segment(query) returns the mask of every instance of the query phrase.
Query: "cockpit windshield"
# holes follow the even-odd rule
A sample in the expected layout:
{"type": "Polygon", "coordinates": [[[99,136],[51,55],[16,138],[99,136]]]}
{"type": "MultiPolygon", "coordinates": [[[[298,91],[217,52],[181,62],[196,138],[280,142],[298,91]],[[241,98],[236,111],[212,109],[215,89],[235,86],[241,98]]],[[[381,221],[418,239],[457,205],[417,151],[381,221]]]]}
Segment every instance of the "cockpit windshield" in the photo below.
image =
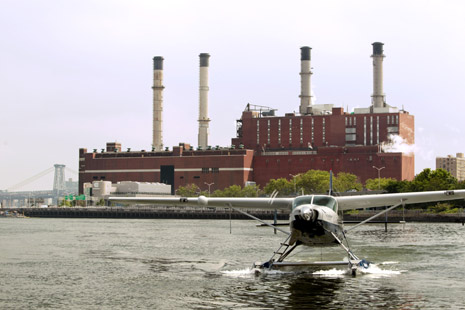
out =
{"type": "Polygon", "coordinates": [[[330,196],[318,195],[313,195],[309,196],[304,196],[298,197],[294,200],[293,205],[293,209],[301,205],[306,204],[312,204],[320,206],[324,206],[329,208],[336,212],[337,212],[337,202],[334,198],[330,196]]]}

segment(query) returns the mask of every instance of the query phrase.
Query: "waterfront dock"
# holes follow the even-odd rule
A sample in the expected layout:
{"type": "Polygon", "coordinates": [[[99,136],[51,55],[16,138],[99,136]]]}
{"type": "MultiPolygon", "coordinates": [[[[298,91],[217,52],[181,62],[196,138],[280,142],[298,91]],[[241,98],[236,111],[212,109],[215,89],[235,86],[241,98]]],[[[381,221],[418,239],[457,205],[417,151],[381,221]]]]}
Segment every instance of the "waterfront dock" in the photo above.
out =
{"type": "MultiPolygon", "coordinates": [[[[57,207],[39,208],[35,207],[31,208],[5,208],[0,210],[13,213],[14,211],[27,217],[56,218],[113,218],[156,219],[251,219],[240,213],[233,211],[232,212],[227,208],[201,208],[203,209],[194,208],[147,206],[115,207],[93,207],[57,207]]],[[[405,212],[395,210],[389,212],[387,218],[388,223],[411,222],[420,222],[465,223],[465,213],[443,214],[436,214],[424,212],[417,210],[406,210],[405,212]]],[[[363,211],[356,214],[344,214],[343,220],[346,224],[360,222],[374,215],[377,211],[363,211]]],[[[261,219],[268,220],[274,220],[274,211],[250,210],[249,213],[261,219]]],[[[278,211],[277,216],[277,220],[284,221],[288,221],[290,215],[286,212],[278,211]]],[[[378,223],[384,223],[386,218],[383,216],[371,221],[378,223]]]]}
{"type": "MultiPolygon", "coordinates": [[[[145,207],[62,207],[6,209],[11,211],[15,210],[27,217],[58,218],[115,218],[154,219],[244,219],[251,219],[240,213],[234,211],[230,212],[229,208],[219,209],[213,209],[207,208],[201,209],[197,209],[170,207],[145,207]]],[[[253,210],[249,213],[264,220],[274,220],[274,211],[253,210]]],[[[279,212],[277,215],[277,220],[288,220],[288,214],[279,212]]]]}

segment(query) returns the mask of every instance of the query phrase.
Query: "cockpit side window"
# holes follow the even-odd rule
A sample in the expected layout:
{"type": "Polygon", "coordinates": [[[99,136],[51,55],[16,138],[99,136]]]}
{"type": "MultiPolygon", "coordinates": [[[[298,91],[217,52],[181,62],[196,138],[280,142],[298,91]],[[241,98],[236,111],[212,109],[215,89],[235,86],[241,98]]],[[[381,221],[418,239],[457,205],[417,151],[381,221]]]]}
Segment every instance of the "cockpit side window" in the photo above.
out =
{"type": "Polygon", "coordinates": [[[337,212],[337,203],[335,199],[333,197],[329,196],[314,196],[313,200],[313,204],[323,206],[325,206],[331,209],[336,212],[337,212]]]}
{"type": "Polygon", "coordinates": [[[334,198],[330,196],[317,195],[314,195],[310,196],[302,196],[295,199],[293,203],[292,209],[304,204],[312,204],[321,206],[325,206],[331,209],[336,212],[337,212],[337,202],[334,198]]]}
{"type": "Polygon", "coordinates": [[[293,203],[293,209],[301,205],[306,204],[311,204],[312,202],[313,196],[303,196],[295,199],[293,203]]]}

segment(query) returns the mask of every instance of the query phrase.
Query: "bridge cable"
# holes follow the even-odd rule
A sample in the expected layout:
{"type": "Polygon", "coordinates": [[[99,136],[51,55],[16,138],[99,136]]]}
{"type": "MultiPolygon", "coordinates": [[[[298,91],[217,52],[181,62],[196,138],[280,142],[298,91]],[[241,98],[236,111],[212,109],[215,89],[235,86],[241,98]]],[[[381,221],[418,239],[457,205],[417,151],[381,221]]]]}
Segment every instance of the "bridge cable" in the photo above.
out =
{"type": "Polygon", "coordinates": [[[24,186],[31,183],[53,171],[54,171],[55,167],[51,167],[37,174],[18,183],[8,188],[7,187],[7,191],[10,191],[17,188],[24,186]]]}

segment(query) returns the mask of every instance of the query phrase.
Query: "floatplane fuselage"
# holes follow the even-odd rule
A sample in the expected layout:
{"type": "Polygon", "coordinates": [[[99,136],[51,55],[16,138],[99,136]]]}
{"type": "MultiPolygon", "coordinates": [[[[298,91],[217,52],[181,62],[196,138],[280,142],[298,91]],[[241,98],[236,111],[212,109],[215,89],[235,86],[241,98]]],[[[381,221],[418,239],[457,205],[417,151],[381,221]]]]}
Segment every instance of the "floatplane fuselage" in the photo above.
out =
{"type": "Polygon", "coordinates": [[[310,195],[298,197],[294,200],[289,220],[291,236],[289,242],[290,245],[297,243],[310,246],[332,246],[337,244],[334,237],[335,234],[339,239],[343,239],[343,231],[342,224],[337,213],[337,202],[333,197],[324,195],[310,195]]]}
{"type": "Polygon", "coordinates": [[[145,204],[191,206],[202,208],[208,207],[231,208],[249,216],[288,235],[287,238],[269,260],[264,263],[257,263],[253,265],[258,269],[270,269],[274,267],[291,266],[348,265],[354,275],[356,269],[360,266],[365,267],[369,266],[366,261],[360,259],[352,253],[347,243],[346,232],[343,228],[339,212],[346,210],[380,207],[386,206],[386,209],[357,225],[350,228],[350,230],[380,215],[401,205],[419,203],[465,199],[465,190],[443,190],[441,191],[418,192],[349,196],[310,195],[284,198],[268,197],[263,198],[209,197],[202,196],[198,197],[110,197],[109,200],[117,203],[136,204],[145,204]],[[326,262],[293,262],[285,261],[286,257],[299,245],[325,247],[339,244],[348,254],[348,261],[326,262]],[[243,209],[282,210],[290,214],[289,231],[283,230],[271,224],[265,222],[247,213],[243,209]],[[346,240],[346,245],[342,242],[346,240]]]}
{"type": "Polygon", "coordinates": [[[308,195],[296,197],[293,201],[289,220],[290,234],[286,240],[274,254],[269,260],[263,263],[255,263],[253,266],[258,272],[263,269],[281,268],[283,267],[336,266],[343,265],[348,266],[354,276],[359,266],[368,267],[368,262],[357,257],[342,242],[345,238],[343,227],[338,215],[338,205],[337,201],[334,197],[327,195],[308,195]],[[328,261],[306,262],[292,262],[284,261],[293,250],[300,245],[315,247],[325,247],[339,245],[348,253],[348,261],[328,261]]]}

